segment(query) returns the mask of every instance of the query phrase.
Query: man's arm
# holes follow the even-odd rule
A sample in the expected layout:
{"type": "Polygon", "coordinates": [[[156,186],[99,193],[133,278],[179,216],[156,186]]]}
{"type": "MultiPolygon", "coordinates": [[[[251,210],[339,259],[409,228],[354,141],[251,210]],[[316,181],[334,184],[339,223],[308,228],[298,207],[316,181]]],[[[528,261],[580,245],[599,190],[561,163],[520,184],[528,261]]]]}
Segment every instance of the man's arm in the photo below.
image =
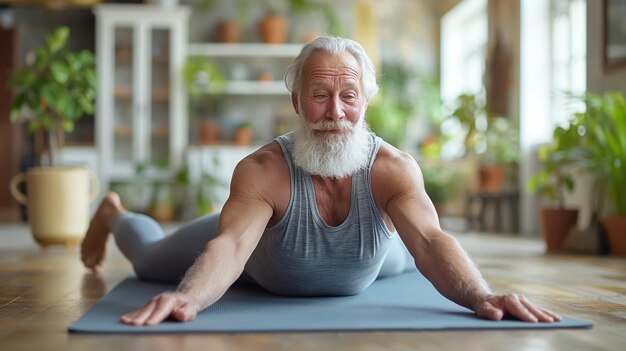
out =
{"type": "Polygon", "coordinates": [[[195,319],[197,313],[218,300],[241,274],[247,261],[257,244],[273,212],[271,203],[267,196],[265,180],[273,177],[259,177],[259,174],[268,174],[267,165],[250,158],[244,160],[236,167],[231,184],[231,193],[220,215],[219,235],[207,244],[205,249],[188,271],[175,292],[161,294],[153,298],[141,309],[122,316],[122,322],[133,325],[156,325],[170,316],[180,321],[187,321],[195,319]]]}
{"type": "Polygon", "coordinates": [[[476,312],[479,317],[498,321],[505,315],[510,315],[525,321],[534,322],[551,322],[560,320],[559,316],[547,310],[533,306],[524,296],[514,294],[504,295],[495,295],[490,289],[475,265],[456,239],[441,230],[435,208],[425,192],[421,171],[413,158],[405,154],[400,154],[385,161],[384,169],[392,181],[385,182],[389,196],[383,206],[413,257],[420,272],[429,279],[440,293],[449,299],[476,312]]]}

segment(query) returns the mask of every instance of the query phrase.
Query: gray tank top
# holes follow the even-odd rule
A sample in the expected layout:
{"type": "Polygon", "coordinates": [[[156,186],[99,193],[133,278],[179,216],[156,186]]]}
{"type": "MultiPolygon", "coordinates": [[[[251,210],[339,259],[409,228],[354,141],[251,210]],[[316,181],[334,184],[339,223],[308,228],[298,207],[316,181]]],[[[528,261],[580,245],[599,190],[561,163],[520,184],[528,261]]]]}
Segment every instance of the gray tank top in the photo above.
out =
{"type": "Polygon", "coordinates": [[[246,274],[264,288],[276,294],[300,296],[349,295],[361,292],[375,280],[388,251],[393,235],[387,228],[376,206],[371,189],[371,170],[382,140],[371,133],[371,150],[367,168],[359,171],[352,177],[351,206],[347,217],[344,222],[335,227],[327,225],[318,212],[311,176],[293,163],[291,154],[294,132],[275,138],[281,148],[290,172],[291,184],[291,192],[289,205],[284,215],[276,225],[266,229],[245,267],[246,274]]]}

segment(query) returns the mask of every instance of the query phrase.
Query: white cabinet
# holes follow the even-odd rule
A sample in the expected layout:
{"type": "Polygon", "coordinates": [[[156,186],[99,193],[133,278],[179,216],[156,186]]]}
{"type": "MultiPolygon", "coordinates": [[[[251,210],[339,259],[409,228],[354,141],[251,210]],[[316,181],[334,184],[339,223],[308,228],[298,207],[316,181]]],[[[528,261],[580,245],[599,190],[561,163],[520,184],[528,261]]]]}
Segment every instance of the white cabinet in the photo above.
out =
{"type": "Polygon", "coordinates": [[[187,22],[190,12],[187,7],[165,9],[157,5],[98,5],[94,11],[97,23],[96,53],[99,83],[97,99],[96,124],[96,143],[99,155],[99,175],[105,186],[111,181],[124,181],[132,177],[139,165],[148,166],[148,173],[156,177],[168,174],[182,165],[188,141],[186,106],[181,72],[185,61],[188,38],[187,22]]]}
{"type": "Polygon", "coordinates": [[[274,44],[248,43],[238,44],[190,43],[188,49],[188,57],[203,58],[213,61],[226,80],[217,97],[210,99],[201,97],[190,105],[190,121],[191,125],[189,137],[191,144],[202,144],[197,133],[202,130],[201,124],[207,117],[220,124],[219,144],[223,145],[231,143],[233,130],[242,123],[248,124],[252,127],[255,144],[267,142],[277,135],[291,129],[296,116],[291,105],[289,94],[283,80],[284,71],[302,49],[303,44],[274,44]],[[214,105],[204,109],[193,108],[198,101],[202,104],[209,101],[214,105]],[[216,103],[220,106],[216,111],[216,103]]]}

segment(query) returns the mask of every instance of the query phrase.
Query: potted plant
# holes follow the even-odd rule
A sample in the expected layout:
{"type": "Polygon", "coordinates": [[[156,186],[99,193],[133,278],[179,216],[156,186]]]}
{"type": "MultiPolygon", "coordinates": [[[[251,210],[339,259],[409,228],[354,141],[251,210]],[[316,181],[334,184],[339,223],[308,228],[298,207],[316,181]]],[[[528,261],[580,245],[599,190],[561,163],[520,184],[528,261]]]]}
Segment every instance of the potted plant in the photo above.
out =
{"type": "MultiPolygon", "coordinates": [[[[230,4],[230,8],[235,10],[238,14],[229,13],[217,22],[215,29],[215,38],[218,43],[236,43],[241,42],[242,30],[249,18],[249,7],[250,5],[247,0],[240,0],[238,1],[234,1],[230,4]]],[[[208,11],[213,9],[215,4],[215,0],[201,0],[197,2],[197,8],[201,11],[208,11]]]]}
{"type": "Polygon", "coordinates": [[[534,174],[529,181],[528,186],[529,192],[536,193],[547,202],[540,210],[540,221],[542,233],[548,252],[557,252],[563,250],[566,239],[570,232],[576,225],[578,217],[578,209],[566,208],[565,201],[565,195],[569,192],[573,191],[575,184],[571,171],[572,161],[570,152],[577,144],[579,138],[575,126],[571,124],[566,128],[558,126],[554,131],[552,142],[541,147],[537,153],[542,166],[541,170],[534,174]]]}
{"type": "Polygon", "coordinates": [[[491,115],[487,109],[485,101],[477,94],[461,94],[455,101],[456,105],[450,115],[445,120],[453,121],[461,127],[463,144],[467,156],[475,157],[478,161],[479,185],[480,191],[496,193],[504,190],[507,174],[516,164],[519,158],[519,132],[516,123],[504,117],[491,115]]]}
{"type": "Polygon", "coordinates": [[[233,136],[234,144],[237,145],[244,146],[248,146],[252,144],[253,132],[251,123],[246,121],[239,124],[236,128],[234,132],[234,138],[233,136]]]}
{"type": "Polygon", "coordinates": [[[72,132],[74,128],[74,123],[85,115],[93,115],[95,108],[96,83],[95,60],[93,53],[87,50],[72,52],[66,49],[69,33],[68,27],[60,27],[47,37],[45,45],[35,50],[26,66],[11,73],[8,82],[8,86],[13,89],[15,94],[11,105],[11,120],[15,122],[27,122],[29,131],[33,133],[45,131],[48,144],[46,148],[49,158],[49,163],[53,166],[59,164],[59,158],[64,142],[64,134],[72,132]]]}
{"type": "Polygon", "coordinates": [[[11,121],[28,123],[28,130],[36,136],[35,148],[46,142],[45,150],[35,150],[35,161],[37,166],[42,164],[38,156],[46,153],[49,167],[34,167],[25,174],[16,176],[12,182],[12,190],[18,201],[27,203],[32,230],[37,242],[44,246],[56,244],[71,246],[81,241],[87,229],[89,216],[89,202],[93,201],[97,195],[97,180],[85,167],[59,167],[65,133],[73,132],[75,121],[86,115],[93,115],[96,90],[96,75],[94,54],[89,51],[72,52],[66,48],[70,32],[67,27],[60,27],[46,37],[46,43],[32,53],[26,65],[10,74],[8,84],[15,94],[11,106],[11,121]],[[28,191],[28,197],[19,194],[15,184],[26,180],[28,191]]]}
{"type": "Polygon", "coordinates": [[[505,189],[507,173],[514,169],[519,159],[519,134],[517,125],[507,118],[495,116],[491,116],[487,120],[485,129],[477,129],[477,133],[474,136],[474,152],[479,162],[479,176],[480,186],[483,191],[498,193],[505,189]]]}
{"type": "Polygon", "coordinates": [[[580,140],[578,146],[572,150],[572,156],[577,164],[594,176],[598,190],[607,196],[610,206],[609,215],[604,217],[603,222],[607,232],[611,253],[618,255],[626,255],[626,200],[626,101],[622,92],[608,92],[602,95],[591,93],[585,94],[582,98],[585,104],[585,111],[575,114],[574,125],[580,136],[580,140]]]}
{"type": "Polygon", "coordinates": [[[183,81],[190,97],[194,116],[201,116],[201,121],[197,127],[199,133],[198,137],[200,144],[214,144],[219,142],[220,136],[220,125],[217,119],[221,103],[220,97],[226,82],[225,78],[213,60],[207,58],[195,57],[189,57],[186,62],[183,71],[183,81]]]}
{"type": "Polygon", "coordinates": [[[286,15],[289,9],[289,4],[281,0],[265,0],[266,14],[258,21],[258,30],[262,42],[269,44],[280,44],[286,42],[289,24],[289,20],[286,15]]]}

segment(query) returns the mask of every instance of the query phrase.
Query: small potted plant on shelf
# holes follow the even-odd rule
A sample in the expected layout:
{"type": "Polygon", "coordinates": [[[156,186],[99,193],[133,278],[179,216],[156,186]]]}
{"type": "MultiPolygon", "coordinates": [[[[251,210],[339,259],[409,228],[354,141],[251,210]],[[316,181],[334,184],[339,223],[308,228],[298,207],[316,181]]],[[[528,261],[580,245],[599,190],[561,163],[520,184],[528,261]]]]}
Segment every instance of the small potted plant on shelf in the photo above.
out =
{"type": "Polygon", "coordinates": [[[97,195],[97,180],[93,174],[83,167],[60,167],[65,134],[73,131],[75,122],[84,116],[93,114],[96,91],[96,82],[95,59],[93,53],[87,50],[72,52],[66,48],[70,32],[67,27],[59,27],[47,36],[45,44],[29,54],[26,65],[10,74],[8,85],[15,93],[11,108],[11,120],[15,122],[24,122],[28,124],[28,130],[35,135],[35,166],[42,165],[42,155],[46,155],[48,167],[36,167],[31,169],[24,175],[18,175],[12,182],[11,188],[16,198],[28,206],[29,219],[36,241],[43,246],[58,244],[72,246],[81,241],[88,225],[89,209],[89,202],[94,200],[97,195]],[[17,191],[17,183],[25,180],[28,188],[28,198],[17,191]],[[44,152],[40,149],[45,142],[44,152]]]}
{"type": "Polygon", "coordinates": [[[213,60],[207,58],[195,57],[190,57],[185,64],[183,71],[183,79],[186,88],[191,98],[192,112],[194,116],[200,115],[202,119],[197,127],[199,134],[198,136],[200,144],[214,144],[219,142],[220,136],[220,126],[217,115],[219,112],[221,94],[224,88],[226,80],[213,60]]]}
{"type": "Polygon", "coordinates": [[[234,145],[247,146],[252,145],[253,133],[252,127],[250,122],[241,122],[236,128],[234,132],[234,145]]]}
{"type": "Polygon", "coordinates": [[[552,142],[541,147],[538,152],[538,157],[541,163],[541,170],[534,174],[529,181],[528,190],[532,193],[536,193],[547,202],[540,210],[540,222],[542,233],[548,252],[557,252],[563,250],[567,236],[576,225],[578,217],[578,209],[567,208],[565,204],[565,197],[567,193],[573,191],[575,184],[572,174],[573,161],[570,154],[571,150],[578,144],[579,136],[574,125],[570,124],[567,128],[558,126],[554,131],[552,142]]]}
{"type": "MultiPolygon", "coordinates": [[[[243,29],[248,21],[250,13],[250,0],[240,0],[236,1],[232,1],[228,4],[229,8],[224,10],[227,14],[218,21],[215,28],[215,40],[220,43],[239,43],[241,40],[243,29]]],[[[216,0],[199,0],[196,5],[198,10],[207,12],[215,9],[216,0]]]]}
{"type": "Polygon", "coordinates": [[[264,0],[266,12],[265,15],[258,21],[258,29],[262,42],[269,44],[281,44],[286,42],[289,26],[289,20],[286,15],[289,10],[288,2],[281,0],[264,0]]]}

